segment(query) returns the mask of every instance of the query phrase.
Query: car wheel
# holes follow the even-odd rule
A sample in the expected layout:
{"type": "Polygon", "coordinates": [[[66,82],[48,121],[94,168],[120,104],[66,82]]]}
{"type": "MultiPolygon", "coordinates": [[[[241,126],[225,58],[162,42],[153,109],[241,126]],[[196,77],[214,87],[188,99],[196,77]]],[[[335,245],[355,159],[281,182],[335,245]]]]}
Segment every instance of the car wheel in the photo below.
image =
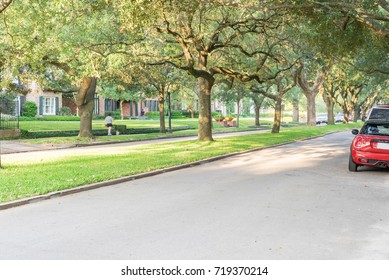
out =
{"type": "Polygon", "coordinates": [[[349,161],[349,171],[353,172],[357,172],[358,166],[353,160],[351,155],[350,154],[349,161]]]}

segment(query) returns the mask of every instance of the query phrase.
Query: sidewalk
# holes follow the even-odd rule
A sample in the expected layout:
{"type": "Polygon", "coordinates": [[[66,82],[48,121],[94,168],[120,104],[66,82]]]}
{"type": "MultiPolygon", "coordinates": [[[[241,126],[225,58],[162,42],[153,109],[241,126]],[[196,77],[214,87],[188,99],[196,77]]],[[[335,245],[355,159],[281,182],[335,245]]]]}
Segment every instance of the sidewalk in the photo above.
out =
{"type": "Polygon", "coordinates": [[[56,149],[69,148],[75,146],[72,144],[63,144],[55,145],[33,144],[28,144],[21,141],[15,140],[5,140],[1,141],[0,139],[0,154],[10,154],[27,152],[36,151],[51,150],[56,149]]]}

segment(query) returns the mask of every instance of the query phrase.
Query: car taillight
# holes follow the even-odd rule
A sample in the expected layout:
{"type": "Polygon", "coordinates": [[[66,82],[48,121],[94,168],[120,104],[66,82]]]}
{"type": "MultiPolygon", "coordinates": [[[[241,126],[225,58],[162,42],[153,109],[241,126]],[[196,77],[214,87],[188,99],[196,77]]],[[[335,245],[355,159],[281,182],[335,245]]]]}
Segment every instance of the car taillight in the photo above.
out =
{"type": "Polygon", "coordinates": [[[365,137],[356,137],[354,141],[354,147],[359,148],[361,148],[365,147],[370,146],[370,140],[368,139],[363,138],[365,137]]]}

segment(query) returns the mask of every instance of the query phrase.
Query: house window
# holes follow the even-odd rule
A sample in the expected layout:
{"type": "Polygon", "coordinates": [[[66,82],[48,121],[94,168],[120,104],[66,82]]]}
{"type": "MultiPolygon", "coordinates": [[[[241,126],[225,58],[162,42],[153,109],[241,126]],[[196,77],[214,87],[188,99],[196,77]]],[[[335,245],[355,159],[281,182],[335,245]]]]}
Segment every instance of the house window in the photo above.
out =
{"type": "Polygon", "coordinates": [[[56,105],[55,101],[56,101],[55,97],[43,97],[43,115],[55,115],[56,113],[56,105]]]}

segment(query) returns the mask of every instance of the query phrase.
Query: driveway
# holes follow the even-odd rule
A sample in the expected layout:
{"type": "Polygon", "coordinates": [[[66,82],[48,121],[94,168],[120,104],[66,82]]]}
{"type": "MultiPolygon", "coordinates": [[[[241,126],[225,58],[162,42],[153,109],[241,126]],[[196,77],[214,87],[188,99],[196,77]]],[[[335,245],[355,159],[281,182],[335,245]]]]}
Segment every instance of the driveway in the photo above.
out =
{"type": "Polygon", "coordinates": [[[212,163],[85,192],[0,211],[0,259],[214,259],[389,259],[389,183],[388,170],[361,168],[361,172],[351,173],[347,171],[348,157],[348,146],[352,138],[351,132],[345,132],[232,157],[212,163]]]}

